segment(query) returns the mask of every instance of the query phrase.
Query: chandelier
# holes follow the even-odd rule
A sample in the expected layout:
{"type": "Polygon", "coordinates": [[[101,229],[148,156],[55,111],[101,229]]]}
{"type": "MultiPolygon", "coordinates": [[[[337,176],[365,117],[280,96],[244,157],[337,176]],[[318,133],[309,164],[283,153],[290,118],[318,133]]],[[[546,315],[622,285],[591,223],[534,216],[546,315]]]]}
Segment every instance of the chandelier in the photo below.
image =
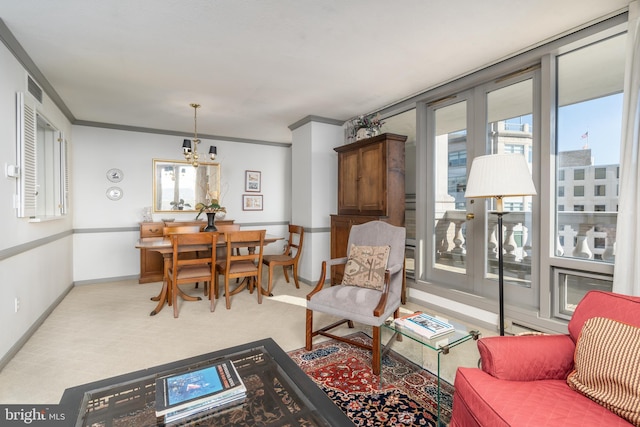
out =
{"type": "MultiPolygon", "coordinates": [[[[199,156],[197,148],[200,141],[197,134],[197,110],[200,106],[200,104],[192,103],[190,105],[194,110],[194,136],[193,140],[187,139],[183,139],[183,153],[187,161],[191,163],[193,167],[199,167],[199,156]]],[[[209,151],[209,155],[211,160],[215,160],[217,153],[217,147],[213,146],[210,146],[209,151]]]]}

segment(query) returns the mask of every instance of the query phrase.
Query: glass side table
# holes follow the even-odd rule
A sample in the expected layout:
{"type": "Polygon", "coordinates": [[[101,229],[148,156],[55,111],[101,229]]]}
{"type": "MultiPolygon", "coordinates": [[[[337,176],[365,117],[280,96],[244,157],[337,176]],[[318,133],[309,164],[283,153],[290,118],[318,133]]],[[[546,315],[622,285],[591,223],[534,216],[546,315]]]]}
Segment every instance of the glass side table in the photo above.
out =
{"type": "MultiPolygon", "coordinates": [[[[403,345],[403,349],[394,350],[418,365],[428,370],[437,376],[437,392],[436,396],[437,404],[437,420],[439,426],[441,423],[441,356],[449,354],[452,349],[469,340],[477,340],[481,334],[476,330],[471,330],[466,326],[457,322],[448,320],[446,321],[454,326],[456,330],[429,340],[405,328],[401,328],[396,326],[393,320],[387,320],[381,329],[382,338],[381,340],[382,344],[386,341],[381,350],[381,357],[384,357],[387,352],[392,349],[395,343],[406,341],[411,345],[403,345]],[[430,366],[425,367],[423,352],[425,351],[435,358],[435,366],[428,369],[430,366]],[[416,355],[415,348],[407,348],[410,347],[416,347],[423,350],[419,352],[422,360],[416,361],[416,355]]],[[[381,375],[380,382],[385,381],[381,375]]],[[[400,345],[396,344],[396,348],[400,345]]]]}

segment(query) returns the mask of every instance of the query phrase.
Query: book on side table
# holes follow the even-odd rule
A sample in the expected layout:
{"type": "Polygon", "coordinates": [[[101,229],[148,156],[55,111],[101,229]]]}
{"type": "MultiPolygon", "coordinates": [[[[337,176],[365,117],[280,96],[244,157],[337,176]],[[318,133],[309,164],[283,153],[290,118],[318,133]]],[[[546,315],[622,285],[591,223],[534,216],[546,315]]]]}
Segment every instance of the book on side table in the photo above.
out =
{"type": "Polygon", "coordinates": [[[229,359],[207,367],[182,373],[163,376],[156,379],[156,417],[163,418],[166,424],[204,411],[218,411],[241,404],[246,399],[246,388],[235,367],[229,359]]]}
{"type": "Polygon", "coordinates": [[[428,339],[432,339],[446,334],[455,331],[455,327],[447,322],[432,316],[426,314],[422,312],[417,312],[412,314],[395,319],[394,323],[401,328],[405,328],[415,333],[428,339]]]}

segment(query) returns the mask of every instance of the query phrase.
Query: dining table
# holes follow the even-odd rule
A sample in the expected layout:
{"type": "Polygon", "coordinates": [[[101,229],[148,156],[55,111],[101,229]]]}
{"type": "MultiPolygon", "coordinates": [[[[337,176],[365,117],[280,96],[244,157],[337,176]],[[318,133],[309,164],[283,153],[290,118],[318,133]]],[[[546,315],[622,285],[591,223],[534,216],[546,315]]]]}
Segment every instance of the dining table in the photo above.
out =
{"type": "MultiPolygon", "coordinates": [[[[144,249],[157,252],[163,255],[163,285],[161,291],[157,296],[151,297],[151,301],[158,301],[157,307],[149,314],[153,316],[160,312],[165,305],[172,305],[172,299],[171,290],[168,286],[167,275],[172,263],[173,253],[173,247],[170,236],[164,236],[162,237],[147,237],[138,239],[135,247],[138,249],[144,249]]],[[[179,253],[206,251],[212,249],[210,245],[191,245],[187,246],[182,246],[179,253]]],[[[201,297],[192,296],[185,293],[177,286],[178,294],[184,301],[196,301],[201,300],[201,297]]],[[[266,234],[263,244],[267,245],[285,238],[266,234]]],[[[229,294],[234,295],[241,291],[249,284],[249,280],[244,280],[229,294]]],[[[222,231],[219,235],[216,248],[226,248],[225,235],[222,231]]],[[[262,292],[263,296],[269,293],[260,286],[257,292],[262,292]]],[[[254,246],[248,246],[249,251],[255,250],[255,246],[259,246],[259,242],[254,246]]],[[[247,247],[246,242],[241,247],[247,247]]]]}

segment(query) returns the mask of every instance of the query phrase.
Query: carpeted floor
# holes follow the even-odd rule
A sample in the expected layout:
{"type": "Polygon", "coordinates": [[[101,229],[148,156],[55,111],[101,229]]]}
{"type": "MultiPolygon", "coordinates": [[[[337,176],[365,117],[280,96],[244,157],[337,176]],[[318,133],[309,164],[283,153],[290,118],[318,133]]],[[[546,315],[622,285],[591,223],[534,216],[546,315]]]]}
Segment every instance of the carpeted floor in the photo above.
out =
{"type": "MultiPolygon", "coordinates": [[[[392,351],[383,358],[381,376],[374,376],[371,369],[371,352],[333,339],[314,345],[313,351],[307,351],[303,348],[288,353],[291,358],[302,368],[353,421],[358,426],[437,426],[437,377],[392,351]]],[[[449,383],[441,381],[441,425],[447,425],[451,415],[453,388],[449,383]]],[[[352,336],[364,342],[371,342],[370,337],[360,331],[352,336]]]]}

